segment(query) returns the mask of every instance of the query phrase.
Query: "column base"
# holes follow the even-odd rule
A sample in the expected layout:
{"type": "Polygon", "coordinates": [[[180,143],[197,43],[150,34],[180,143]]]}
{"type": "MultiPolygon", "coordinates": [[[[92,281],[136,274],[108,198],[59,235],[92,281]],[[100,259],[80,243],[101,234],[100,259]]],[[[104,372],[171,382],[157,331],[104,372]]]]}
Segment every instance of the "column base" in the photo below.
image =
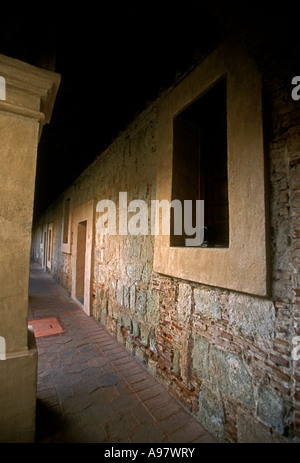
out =
{"type": "Polygon", "coordinates": [[[32,329],[28,328],[28,351],[21,353],[7,355],[5,360],[0,360],[0,376],[1,380],[0,387],[0,443],[33,443],[35,438],[36,401],[37,389],[37,375],[38,355],[35,337],[32,329]]]}

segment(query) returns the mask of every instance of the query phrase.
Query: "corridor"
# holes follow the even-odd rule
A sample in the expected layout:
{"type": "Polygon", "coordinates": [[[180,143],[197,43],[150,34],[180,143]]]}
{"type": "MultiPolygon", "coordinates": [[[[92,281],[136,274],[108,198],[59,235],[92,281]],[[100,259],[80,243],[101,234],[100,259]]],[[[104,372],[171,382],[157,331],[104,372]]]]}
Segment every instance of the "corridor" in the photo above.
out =
{"type": "Polygon", "coordinates": [[[49,275],[43,272],[38,264],[31,264],[28,323],[35,330],[38,352],[37,418],[36,443],[212,443],[217,442],[168,392],[144,367],[93,318],[86,315],[81,308],[74,303],[64,289],[55,283],[49,275]]]}

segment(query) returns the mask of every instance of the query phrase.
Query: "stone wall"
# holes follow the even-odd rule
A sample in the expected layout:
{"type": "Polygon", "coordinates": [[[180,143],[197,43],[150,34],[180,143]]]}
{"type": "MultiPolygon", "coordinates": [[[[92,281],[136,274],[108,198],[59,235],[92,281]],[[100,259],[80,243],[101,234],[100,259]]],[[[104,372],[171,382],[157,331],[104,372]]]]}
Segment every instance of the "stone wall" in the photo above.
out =
{"type": "MultiPolygon", "coordinates": [[[[158,274],[153,271],[154,236],[100,236],[95,232],[93,253],[91,314],[101,323],[169,389],[221,442],[275,442],[296,441],[300,439],[300,361],[292,360],[293,339],[300,334],[299,249],[300,164],[299,105],[291,97],[290,81],[285,74],[275,79],[274,68],[261,66],[268,103],[264,113],[266,124],[266,182],[268,194],[269,297],[263,298],[158,274]]],[[[138,117],[47,211],[36,228],[41,230],[42,223],[54,223],[53,259],[51,272],[56,279],[71,292],[74,243],[71,243],[71,254],[61,252],[63,198],[70,197],[73,210],[91,199],[112,199],[117,205],[119,192],[128,192],[128,202],[134,199],[143,199],[149,206],[156,193],[157,113],[163,94],[138,117]]]]}

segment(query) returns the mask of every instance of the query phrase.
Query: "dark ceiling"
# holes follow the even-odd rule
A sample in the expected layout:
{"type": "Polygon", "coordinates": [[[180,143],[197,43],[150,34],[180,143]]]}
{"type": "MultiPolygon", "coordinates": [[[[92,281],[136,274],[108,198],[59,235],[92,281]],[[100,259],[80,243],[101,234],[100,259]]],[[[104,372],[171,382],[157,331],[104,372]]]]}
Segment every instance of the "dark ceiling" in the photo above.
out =
{"type": "Polygon", "coordinates": [[[177,74],[187,69],[193,62],[196,54],[206,49],[219,38],[215,19],[197,6],[197,2],[192,1],[185,4],[181,2],[142,2],[135,4],[127,2],[92,3],[92,8],[81,2],[74,2],[72,8],[60,8],[40,3],[9,8],[2,23],[0,35],[0,53],[17,58],[35,65],[53,70],[61,74],[62,78],[50,125],[44,127],[38,152],[35,211],[36,216],[69,184],[73,181],[148,102],[154,100],[162,89],[173,83],[177,74]],[[211,30],[217,30],[212,40],[211,30]]]}
{"type": "MultiPolygon", "coordinates": [[[[183,2],[127,2],[91,3],[75,2],[69,8],[41,2],[28,5],[25,1],[21,7],[10,6],[2,17],[0,35],[0,53],[61,73],[61,82],[50,125],[44,127],[38,151],[35,208],[35,216],[39,215],[93,160],[134,117],[141,110],[158,96],[160,91],[173,83],[177,77],[198,61],[226,35],[226,29],[203,5],[217,3],[221,16],[225,3],[227,20],[234,24],[235,16],[241,15],[247,23],[249,10],[243,9],[247,3],[250,8],[253,2],[209,2],[191,0],[183,2]]],[[[264,22],[269,17],[262,14],[261,18],[264,22]]]]}

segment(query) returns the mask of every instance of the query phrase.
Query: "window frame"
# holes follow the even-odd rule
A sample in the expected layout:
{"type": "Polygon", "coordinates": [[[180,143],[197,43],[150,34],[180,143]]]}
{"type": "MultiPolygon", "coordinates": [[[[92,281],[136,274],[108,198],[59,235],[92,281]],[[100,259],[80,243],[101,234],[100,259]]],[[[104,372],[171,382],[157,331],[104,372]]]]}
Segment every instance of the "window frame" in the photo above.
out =
{"type": "Polygon", "coordinates": [[[185,280],[266,297],[268,293],[266,235],[264,152],[262,112],[262,79],[255,63],[239,45],[228,40],[210,55],[181,82],[170,91],[164,95],[160,103],[158,114],[157,179],[156,199],[171,201],[172,195],[173,125],[173,119],[222,79],[226,78],[227,86],[227,154],[229,217],[229,248],[170,247],[170,236],[158,234],[155,238],[153,271],[185,280]]]}
{"type": "Polygon", "coordinates": [[[50,270],[52,269],[52,265],[53,245],[53,232],[54,228],[53,226],[53,222],[52,222],[48,224],[47,234],[47,238],[46,247],[47,245],[46,254],[46,268],[50,270]]]}
{"type": "Polygon", "coordinates": [[[70,196],[69,196],[64,199],[63,206],[62,224],[61,243],[61,251],[64,253],[71,254],[71,239],[72,219],[72,201],[70,196]],[[68,219],[68,228],[67,241],[68,242],[64,243],[64,236],[65,218],[65,214],[66,202],[69,201],[69,205],[68,206],[69,210],[68,219]]]}

